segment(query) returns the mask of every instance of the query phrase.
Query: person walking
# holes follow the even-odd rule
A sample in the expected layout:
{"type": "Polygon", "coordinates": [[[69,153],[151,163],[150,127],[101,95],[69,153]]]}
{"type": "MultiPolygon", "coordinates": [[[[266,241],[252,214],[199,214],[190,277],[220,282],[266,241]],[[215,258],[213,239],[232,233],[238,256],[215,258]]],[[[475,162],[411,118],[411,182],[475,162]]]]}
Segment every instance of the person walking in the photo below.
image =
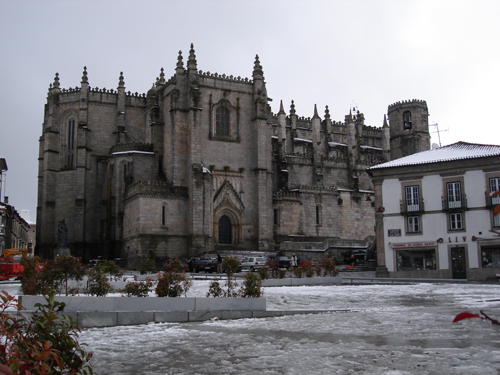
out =
{"type": "Polygon", "coordinates": [[[219,255],[221,254],[217,254],[217,271],[218,273],[222,273],[222,263],[223,261],[221,256],[219,255]]]}
{"type": "Polygon", "coordinates": [[[295,253],[293,253],[291,260],[291,264],[294,269],[297,268],[298,264],[297,259],[297,257],[295,253]]]}

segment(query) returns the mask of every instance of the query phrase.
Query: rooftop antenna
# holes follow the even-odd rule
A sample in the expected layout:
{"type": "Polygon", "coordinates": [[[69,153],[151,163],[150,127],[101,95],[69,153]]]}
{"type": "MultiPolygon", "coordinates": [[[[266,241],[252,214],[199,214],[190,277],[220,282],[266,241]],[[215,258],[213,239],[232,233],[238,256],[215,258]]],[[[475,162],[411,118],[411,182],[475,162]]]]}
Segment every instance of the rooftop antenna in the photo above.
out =
{"type": "Polygon", "coordinates": [[[429,126],[436,127],[436,131],[429,132],[431,133],[429,134],[436,133],[438,134],[438,139],[439,147],[441,147],[440,132],[449,131],[449,129],[448,128],[444,130],[439,131],[438,123],[437,123],[429,125],[429,126]]]}

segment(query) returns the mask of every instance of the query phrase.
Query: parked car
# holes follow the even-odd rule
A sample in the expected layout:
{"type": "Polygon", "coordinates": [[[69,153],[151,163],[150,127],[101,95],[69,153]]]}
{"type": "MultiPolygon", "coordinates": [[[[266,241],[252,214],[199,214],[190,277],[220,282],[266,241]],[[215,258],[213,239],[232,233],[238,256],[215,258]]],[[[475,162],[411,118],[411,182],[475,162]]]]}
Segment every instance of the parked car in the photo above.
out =
{"type": "Polygon", "coordinates": [[[100,263],[105,262],[105,260],[102,256],[98,256],[98,258],[96,259],[91,259],[89,262],[89,267],[91,267],[91,268],[95,266],[100,263]]]}
{"type": "Polygon", "coordinates": [[[216,259],[197,259],[194,264],[193,271],[197,273],[201,271],[208,272],[210,273],[217,272],[217,263],[216,259]]]}
{"type": "Polygon", "coordinates": [[[249,270],[253,272],[257,269],[262,267],[265,266],[266,259],[263,257],[247,257],[242,260],[241,264],[242,270],[249,270]]]}
{"type": "Polygon", "coordinates": [[[268,257],[268,259],[279,262],[278,263],[278,267],[281,268],[287,268],[287,269],[291,267],[291,259],[286,256],[281,256],[281,255],[279,256],[272,256],[268,257]]]}
{"type": "Polygon", "coordinates": [[[301,261],[301,260],[305,259],[310,261],[312,265],[312,262],[309,256],[305,255],[298,255],[297,258],[297,265],[299,265],[301,261]]]}
{"type": "Polygon", "coordinates": [[[122,268],[125,268],[126,266],[126,259],[122,258],[114,258],[113,261],[115,264],[116,265],[122,268]]]}
{"type": "Polygon", "coordinates": [[[350,251],[347,251],[344,255],[344,263],[350,265],[351,265],[355,263],[359,260],[359,262],[363,262],[366,258],[367,250],[354,250],[350,251]]]}

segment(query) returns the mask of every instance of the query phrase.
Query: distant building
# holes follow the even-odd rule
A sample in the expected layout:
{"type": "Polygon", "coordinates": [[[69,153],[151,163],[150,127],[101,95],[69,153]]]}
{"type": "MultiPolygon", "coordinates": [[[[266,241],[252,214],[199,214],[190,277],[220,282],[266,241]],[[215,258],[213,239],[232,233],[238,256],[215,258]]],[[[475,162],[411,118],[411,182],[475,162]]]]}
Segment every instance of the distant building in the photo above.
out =
{"type": "Polygon", "coordinates": [[[36,246],[36,223],[31,222],[30,211],[28,210],[20,210],[19,215],[29,224],[28,237],[28,253],[33,254],[36,246]]]}
{"type": "Polygon", "coordinates": [[[378,275],[395,277],[452,278],[474,280],[494,279],[496,274],[500,273],[500,215],[493,216],[493,208],[500,203],[500,196],[490,196],[492,192],[500,190],[500,146],[459,143],[415,154],[371,167],[367,170],[372,177],[375,189],[376,219],[377,227],[378,275]]]}
{"type": "Polygon", "coordinates": [[[204,252],[237,249],[261,251],[277,250],[310,253],[316,257],[335,256],[348,249],[369,246],[374,237],[373,187],[364,171],[369,166],[430,148],[426,101],[415,100],[393,104],[389,108],[390,129],[385,117],[383,127],[366,126],[362,113],[354,109],[341,121],[332,121],[327,107],[322,119],[315,107],[312,118],[298,117],[293,101],[287,115],[282,104],[277,114],[271,113],[262,66],[256,57],[251,79],[199,71],[192,46],[185,66],[180,51],[173,77],[166,79],[162,68],[156,82],[146,94],[127,92],[122,73],[116,90],[90,86],[85,67],[80,87],[61,89],[58,74],[49,89],[40,144],[37,222],[37,250],[43,256],[52,257],[58,245],[58,225],[63,222],[67,230],[67,245],[73,254],[88,259],[99,256],[128,258],[130,265],[144,257],[166,258],[195,256],[204,252]]]}
{"type": "Polygon", "coordinates": [[[8,197],[5,197],[5,202],[0,202],[0,253],[2,253],[4,249],[16,248],[20,250],[26,249],[31,250],[31,255],[33,248],[30,242],[29,234],[30,226],[27,221],[23,219],[15,209],[14,206],[8,205],[8,197]]]}

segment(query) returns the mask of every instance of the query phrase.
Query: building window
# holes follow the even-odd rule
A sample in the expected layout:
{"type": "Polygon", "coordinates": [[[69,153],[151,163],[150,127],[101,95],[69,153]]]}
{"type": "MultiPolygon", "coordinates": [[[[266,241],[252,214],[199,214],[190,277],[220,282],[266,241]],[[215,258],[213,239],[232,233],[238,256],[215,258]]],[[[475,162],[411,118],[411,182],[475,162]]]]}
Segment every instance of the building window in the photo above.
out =
{"type": "Polygon", "coordinates": [[[495,195],[493,196],[490,194],[495,192],[500,191],[500,177],[494,176],[496,177],[488,178],[489,192],[490,193],[487,197],[487,206],[492,208],[492,212],[491,214],[493,218],[493,227],[500,227],[500,215],[496,215],[495,217],[493,211],[496,206],[500,204],[500,195],[495,195]]]}
{"type": "Polygon", "coordinates": [[[404,271],[427,270],[436,270],[436,252],[434,248],[430,250],[401,250],[397,251],[397,267],[398,271],[404,271]]]}
{"type": "Polygon", "coordinates": [[[412,125],[411,112],[409,111],[405,111],[403,114],[404,131],[405,130],[410,130],[412,129],[412,125]]]}
{"type": "Polygon", "coordinates": [[[461,208],[462,206],[462,202],[461,183],[459,182],[450,182],[446,184],[447,188],[447,196],[448,208],[461,208]]]}
{"type": "Polygon", "coordinates": [[[166,222],[166,207],[164,206],[162,206],[162,216],[161,220],[162,226],[165,226],[166,222]]]}
{"type": "Polygon", "coordinates": [[[66,165],[68,166],[72,166],[74,162],[75,137],[75,122],[74,118],[70,118],[68,121],[67,130],[67,161],[66,165]]]}
{"type": "Polygon", "coordinates": [[[230,135],[230,114],[229,110],[225,107],[223,106],[219,106],[216,110],[216,136],[224,136],[229,137],[230,135]]]}
{"type": "Polygon", "coordinates": [[[463,226],[462,213],[450,213],[449,219],[450,225],[450,230],[459,230],[463,229],[463,226]]]}
{"type": "Polygon", "coordinates": [[[321,206],[318,206],[317,204],[316,209],[316,225],[321,225],[321,206]]]}
{"type": "MultiPolygon", "coordinates": [[[[500,178],[490,178],[489,181],[490,189],[490,193],[492,193],[500,190],[500,178]]],[[[500,204],[500,195],[496,195],[491,197],[492,203],[494,205],[500,204]]]]}
{"type": "Polygon", "coordinates": [[[279,209],[274,209],[274,225],[279,225],[279,209]]]}
{"type": "Polygon", "coordinates": [[[482,246],[481,251],[482,267],[485,268],[496,267],[500,267],[500,246],[482,246]]]}
{"type": "Polygon", "coordinates": [[[405,190],[406,200],[406,211],[409,212],[413,212],[418,211],[420,210],[419,203],[419,187],[417,186],[406,186],[405,190]]]}
{"type": "MultiPolygon", "coordinates": [[[[500,178],[498,177],[494,177],[496,178],[490,178],[490,193],[492,193],[500,190],[500,178]]],[[[494,195],[496,196],[492,197],[492,203],[495,204],[500,204],[500,195],[494,195]]]]}
{"type": "Polygon", "coordinates": [[[496,227],[500,227],[500,214],[499,214],[493,217],[493,226],[496,227]]]}
{"type": "Polygon", "coordinates": [[[418,216],[408,216],[407,219],[407,232],[410,233],[414,233],[419,232],[421,231],[420,226],[420,217],[418,216]]]}

